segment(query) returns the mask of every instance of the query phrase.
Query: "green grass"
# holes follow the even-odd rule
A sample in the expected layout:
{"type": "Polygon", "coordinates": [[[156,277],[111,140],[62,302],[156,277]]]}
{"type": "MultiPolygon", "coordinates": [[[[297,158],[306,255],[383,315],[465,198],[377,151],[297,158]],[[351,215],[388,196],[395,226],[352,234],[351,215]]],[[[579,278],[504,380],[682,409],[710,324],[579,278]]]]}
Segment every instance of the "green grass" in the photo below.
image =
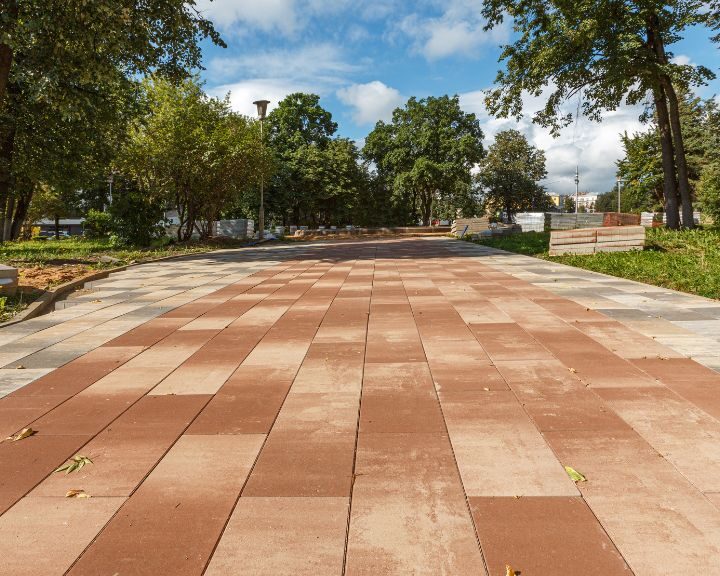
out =
{"type": "Polygon", "coordinates": [[[231,242],[219,244],[218,242],[194,242],[151,247],[123,246],[119,247],[114,245],[108,239],[98,239],[70,238],[72,239],[17,241],[0,244],[0,263],[9,265],[34,266],[72,264],[80,264],[99,269],[123,265],[132,262],[170,256],[196,253],[221,247],[241,246],[244,242],[231,242]],[[101,262],[100,258],[105,255],[117,259],[119,262],[101,262]]]}
{"type": "Polygon", "coordinates": [[[0,323],[8,321],[24,310],[40,295],[40,291],[33,291],[35,292],[18,293],[12,296],[4,296],[0,297],[0,323]]]}
{"type": "Polygon", "coordinates": [[[687,231],[673,231],[660,228],[647,229],[646,249],[641,252],[621,252],[590,255],[573,255],[552,257],[548,256],[549,233],[529,233],[477,240],[477,243],[557,262],[602,273],[720,300],[720,229],[707,229],[687,231]]]}

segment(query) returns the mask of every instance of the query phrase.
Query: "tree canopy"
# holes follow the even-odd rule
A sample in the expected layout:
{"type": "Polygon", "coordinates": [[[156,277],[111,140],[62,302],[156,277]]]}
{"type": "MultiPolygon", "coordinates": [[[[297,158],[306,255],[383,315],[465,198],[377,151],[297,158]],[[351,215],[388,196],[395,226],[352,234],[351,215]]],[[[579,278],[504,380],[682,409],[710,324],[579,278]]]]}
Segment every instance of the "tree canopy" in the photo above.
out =
{"type": "Polygon", "coordinates": [[[42,185],[72,187],[93,185],[87,180],[96,180],[109,161],[105,152],[118,148],[114,135],[127,133],[124,126],[135,113],[138,77],[152,73],[178,81],[201,65],[200,39],[208,38],[217,43],[222,43],[213,26],[198,13],[194,1],[176,0],[92,0],[10,0],[4,2],[0,23],[0,232],[4,238],[16,235],[18,222],[23,220],[33,191],[42,185]]]}
{"type": "Polygon", "coordinates": [[[506,130],[498,133],[493,144],[489,148],[487,156],[482,160],[477,178],[480,185],[483,203],[487,210],[491,212],[504,211],[510,220],[516,213],[524,211],[544,211],[550,208],[551,201],[544,187],[538,183],[546,177],[545,155],[543,151],[529,144],[526,137],[517,130],[506,130]]]}
{"type": "MultiPolygon", "coordinates": [[[[484,155],[482,143],[483,134],[476,116],[462,111],[458,97],[441,96],[422,99],[410,98],[405,106],[395,109],[391,123],[379,122],[367,137],[363,151],[364,156],[375,165],[377,175],[392,191],[393,202],[405,210],[404,219],[409,222],[420,220],[426,224],[430,223],[434,205],[437,211],[452,212],[458,206],[471,213],[478,207],[473,198],[471,172],[484,155]]],[[[453,212],[434,215],[456,217],[453,212]]]]}
{"type": "Polygon", "coordinates": [[[555,131],[572,122],[572,114],[564,112],[564,104],[577,96],[584,114],[599,122],[604,111],[616,109],[624,103],[635,104],[644,103],[649,93],[654,103],[662,158],[664,199],[670,228],[679,226],[678,195],[682,204],[684,225],[692,227],[692,204],[683,135],[680,124],[678,90],[703,84],[715,75],[704,66],[674,61],[668,47],[680,40],[685,32],[696,25],[712,25],[711,14],[700,0],[682,0],[675,2],[636,2],[609,0],[530,0],[518,3],[511,0],[485,0],[483,10],[490,27],[498,25],[507,17],[512,18],[517,35],[512,44],[505,46],[501,57],[507,67],[497,75],[498,88],[492,89],[487,99],[488,110],[502,116],[521,116],[524,94],[537,96],[547,92],[547,104],[534,116],[534,121],[555,131]]]}

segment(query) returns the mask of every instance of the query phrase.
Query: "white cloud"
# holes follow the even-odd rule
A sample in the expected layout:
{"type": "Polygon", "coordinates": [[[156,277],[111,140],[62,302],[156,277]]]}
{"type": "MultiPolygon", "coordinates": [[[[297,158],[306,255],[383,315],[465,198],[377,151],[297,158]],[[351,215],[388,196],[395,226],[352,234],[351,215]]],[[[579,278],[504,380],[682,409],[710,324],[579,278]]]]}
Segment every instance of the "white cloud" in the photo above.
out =
{"type": "Polygon", "coordinates": [[[531,116],[545,104],[545,97],[526,97],[523,108],[524,117],[518,122],[511,118],[493,118],[485,110],[483,90],[460,95],[461,105],[466,112],[473,112],[478,116],[486,136],[486,143],[490,144],[499,130],[516,129],[524,133],[532,144],[544,150],[546,154],[548,176],[546,185],[549,190],[561,193],[574,193],[575,168],[579,165],[581,190],[601,193],[610,190],[615,181],[616,161],[624,156],[620,134],[626,131],[630,133],[648,129],[639,122],[642,106],[624,106],[617,110],[604,113],[603,122],[597,123],[581,117],[575,124],[564,129],[558,138],[553,138],[548,130],[532,123],[531,116]]]}
{"type": "Polygon", "coordinates": [[[316,88],[312,85],[272,78],[260,78],[220,85],[207,90],[210,95],[223,98],[230,91],[230,100],[232,108],[239,113],[254,117],[257,112],[253,102],[262,99],[270,100],[269,111],[275,108],[279,102],[289,94],[297,92],[317,92],[316,88]]]}
{"type": "Polygon", "coordinates": [[[265,32],[276,30],[287,35],[293,35],[298,29],[300,24],[296,13],[296,0],[265,0],[261,2],[249,0],[198,0],[197,5],[198,9],[220,29],[228,32],[236,23],[259,29],[265,32]]]}
{"type": "Polygon", "coordinates": [[[337,95],[340,100],[354,109],[353,118],[357,124],[373,124],[380,120],[389,120],[394,109],[403,104],[404,99],[398,90],[390,87],[379,81],[374,81],[364,84],[354,84],[338,90],[337,95]]]}
{"type": "Polygon", "coordinates": [[[442,13],[436,17],[427,17],[414,13],[402,19],[398,26],[399,31],[411,40],[413,51],[422,54],[428,60],[436,60],[454,55],[477,56],[482,47],[488,45],[498,45],[504,43],[509,38],[509,26],[501,25],[489,31],[484,31],[485,20],[481,17],[482,0],[449,0],[438,4],[442,9],[442,13]]]}
{"type": "Polygon", "coordinates": [[[679,54],[672,57],[671,62],[678,65],[695,65],[691,58],[688,56],[683,54],[679,54]]]}
{"type": "Polygon", "coordinates": [[[362,66],[346,62],[342,49],[332,44],[324,43],[315,45],[308,45],[293,49],[279,49],[271,51],[252,52],[237,56],[214,58],[208,65],[208,76],[215,81],[228,82],[230,78],[240,76],[249,77],[271,77],[291,79],[312,79],[313,83],[324,84],[341,83],[344,75],[360,70],[362,66]]]}
{"type": "Polygon", "coordinates": [[[334,15],[345,10],[353,4],[350,0],[197,0],[197,8],[221,30],[226,33],[230,32],[237,33],[244,27],[265,32],[278,32],[285,36],[294,36],[306,26],[312,17],[334,15]]]}

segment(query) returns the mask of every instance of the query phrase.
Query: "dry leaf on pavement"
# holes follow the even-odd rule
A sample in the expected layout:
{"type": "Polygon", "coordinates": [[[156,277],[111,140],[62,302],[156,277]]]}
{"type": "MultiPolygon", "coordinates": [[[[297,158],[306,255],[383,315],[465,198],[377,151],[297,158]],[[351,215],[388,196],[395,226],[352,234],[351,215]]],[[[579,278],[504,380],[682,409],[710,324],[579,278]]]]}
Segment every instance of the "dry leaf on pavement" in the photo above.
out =
{"type": "Polygon", "coordinates": [[[36,434],[37,432],[31,428],[27,427],[29,428],[25,428],[16,434],[8,437],[6,440],[11,440],[9,441],[16,442],[25,439],[36,434]]]}
{"type": "Polygon", "coordinates": [[[586,482],[587,480],[585,476],[573,468],[569,466],[565,466],[564,468],[571,479],[575,482],[586,482]]]}

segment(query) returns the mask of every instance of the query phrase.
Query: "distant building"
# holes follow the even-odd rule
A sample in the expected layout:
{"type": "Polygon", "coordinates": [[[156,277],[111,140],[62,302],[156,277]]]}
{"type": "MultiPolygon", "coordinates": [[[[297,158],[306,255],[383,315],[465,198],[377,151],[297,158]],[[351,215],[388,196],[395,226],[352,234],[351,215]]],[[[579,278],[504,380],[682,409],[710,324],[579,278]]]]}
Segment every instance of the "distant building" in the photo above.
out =
{"type": "MultiPolygon", "coordinates": [[[[59,233],[64,233],[72,236],[83,235],[83,230],[84,218],[60,218],[58,224],[59,233]]],[[[50,218],[44,218],[39,221],[35,222],[34,226],[40,228],[40,233],[44,235],[50,235],[55,233],[55,220],[50,218]]]]}
{"type": "Polygon", "coordinates": [[[577,204],[578,210],[583,210],[589,212],[595,212],[595,205],[598,198],[598,194],[592,194],[587,192],[583,192],[578,195],[577,204]]]}

